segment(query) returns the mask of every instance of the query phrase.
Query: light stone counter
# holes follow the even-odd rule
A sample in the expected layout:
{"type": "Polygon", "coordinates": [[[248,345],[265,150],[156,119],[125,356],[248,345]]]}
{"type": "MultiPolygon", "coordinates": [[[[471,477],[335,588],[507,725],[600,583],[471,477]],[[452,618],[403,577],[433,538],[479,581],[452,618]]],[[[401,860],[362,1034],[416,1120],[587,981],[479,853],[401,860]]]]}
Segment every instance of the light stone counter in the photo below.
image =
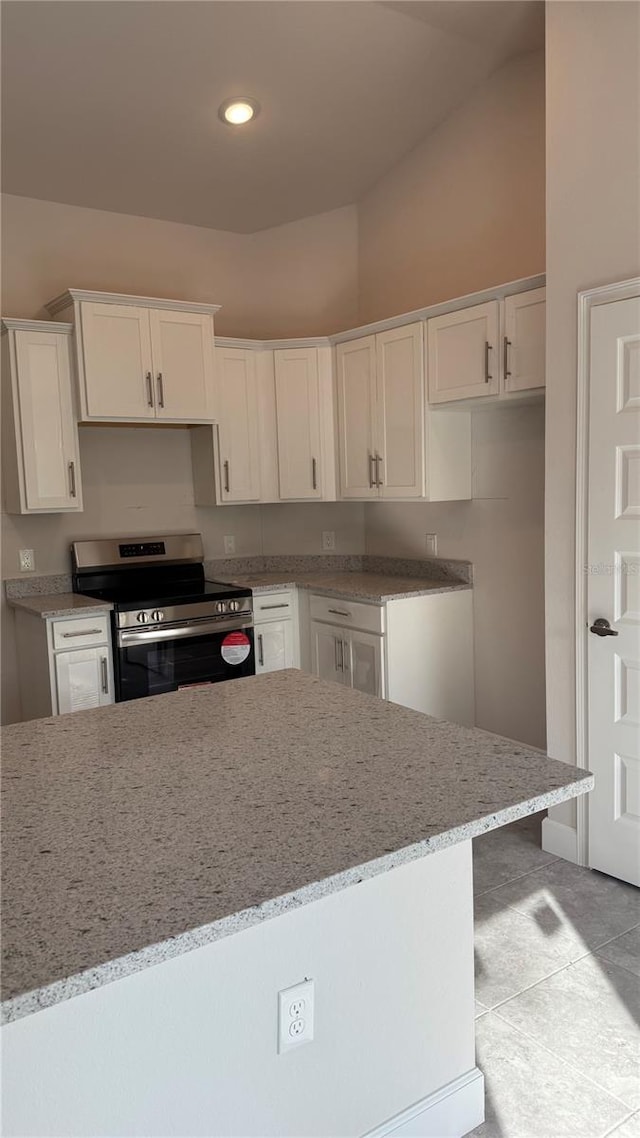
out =
{"type": "Polygon", "coordinates": [[[500,737],[441,721],[293,670],[10,726],[3,730],[3,1019],[13,1020],[255,924],[375,875],[589,790],[593,776],[500,737]]]}
{"type": "Polygon", "coordinates": [[[332,573],[297,573],[275,572],[228,576],[223,579],[232,584],[250,588],[254,594],[265,594],[288,588],[298,587],[340,599],[357,600],[381,604],[390,600],[471,589],[472,585],[468,582],[394,575],[364,571],[341,571],[332,573]]]}
{"type": "Polygon", "coordinates": [[[8,597],[8,603],[11,607],[44,618],[62,617],[75,614],[79,612],[88,616],[109,611],[114,607],[110,602],[102,601],[74,593],[60,593],[49,595],[29,595],[22,597],[8,597]]]}

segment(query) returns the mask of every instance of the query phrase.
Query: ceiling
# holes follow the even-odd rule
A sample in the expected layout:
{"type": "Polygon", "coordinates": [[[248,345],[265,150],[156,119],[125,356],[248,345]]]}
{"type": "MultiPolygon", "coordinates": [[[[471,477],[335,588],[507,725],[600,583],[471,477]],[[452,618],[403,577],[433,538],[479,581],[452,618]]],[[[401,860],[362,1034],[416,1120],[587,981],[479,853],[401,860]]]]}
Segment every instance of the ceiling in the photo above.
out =
{"type": "Polygon", "coordinates": [[[540,47],[544,36],[544,4],[533,0],[418,0],[406,2],[254,0],[79,0],[5,0],[2,6],[3,102],[3,189],[9,193],[245,233],[249,233],[355,202],[495,69],[512,56],[540,47]],[[235,130],[218,121],[217,110],[223,100],[238,93],[253,96],[263,107],[255,122],[235,130]]]}

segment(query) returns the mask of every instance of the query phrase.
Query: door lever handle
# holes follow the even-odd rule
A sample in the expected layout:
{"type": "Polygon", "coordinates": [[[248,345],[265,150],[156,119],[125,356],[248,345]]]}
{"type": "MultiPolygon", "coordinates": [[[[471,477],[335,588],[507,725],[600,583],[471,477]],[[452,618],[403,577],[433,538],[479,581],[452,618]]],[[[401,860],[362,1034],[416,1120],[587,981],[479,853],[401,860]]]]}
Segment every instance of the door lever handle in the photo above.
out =
{"type": "Polygon", "coordinates": [[[606,618],[597,618],[592,626],[590,626],[590,632],[600,637],[611,636],[617,636],[619,635],[618,631],[611,628],[610,623],[606,618]]]}

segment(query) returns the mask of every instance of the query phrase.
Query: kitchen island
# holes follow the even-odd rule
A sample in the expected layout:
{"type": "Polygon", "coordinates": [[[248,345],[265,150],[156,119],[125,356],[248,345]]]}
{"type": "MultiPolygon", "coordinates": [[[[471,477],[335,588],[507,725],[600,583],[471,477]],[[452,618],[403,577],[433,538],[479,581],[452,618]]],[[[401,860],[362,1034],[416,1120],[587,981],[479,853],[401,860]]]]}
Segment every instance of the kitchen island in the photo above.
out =
{"type": "Polygon", "coordinates": [[[3,733],[3,1045],[4,1135],[263,1135],[462,1134],[481,1119],[482,1083],[473,1055],[472,836],[590,790],[592,776],[513,742],[441,721],[292,670],[9,727],[3,733]],[[278,1054],[278,993],[308,978],[315,982],[315,1030],[312,1042],[278,1054]]]}

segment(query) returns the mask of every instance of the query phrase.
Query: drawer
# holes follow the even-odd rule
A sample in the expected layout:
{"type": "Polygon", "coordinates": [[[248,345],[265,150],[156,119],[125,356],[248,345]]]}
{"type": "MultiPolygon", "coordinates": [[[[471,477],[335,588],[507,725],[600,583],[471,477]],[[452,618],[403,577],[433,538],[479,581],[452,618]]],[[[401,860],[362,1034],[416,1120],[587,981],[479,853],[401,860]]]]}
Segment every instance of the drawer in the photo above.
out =
{"type": "Polygon", "coordinates": [[[254,595],[253,600],[254,623],[258,624],[268,621],[278,621],[292,617],[294,610],[294,596],[291,590],[286,591],[254,595]]]}
{"type": "Polygon", "coordinates": [[[59,619],[52,621],[52,634],[54,651],[63,649],[68,651],[74,648],[82,648],[95,644],[103,644],[109,640],[109,613],[102,613],[89,616],[59,619]]]}
{"type": "Polygon", "coordinates": [[[310,599],[310,619],[380,634],[384,633],[384,608],[379,605],[334,598],[318,595],[312,595],[310,599]]]}

